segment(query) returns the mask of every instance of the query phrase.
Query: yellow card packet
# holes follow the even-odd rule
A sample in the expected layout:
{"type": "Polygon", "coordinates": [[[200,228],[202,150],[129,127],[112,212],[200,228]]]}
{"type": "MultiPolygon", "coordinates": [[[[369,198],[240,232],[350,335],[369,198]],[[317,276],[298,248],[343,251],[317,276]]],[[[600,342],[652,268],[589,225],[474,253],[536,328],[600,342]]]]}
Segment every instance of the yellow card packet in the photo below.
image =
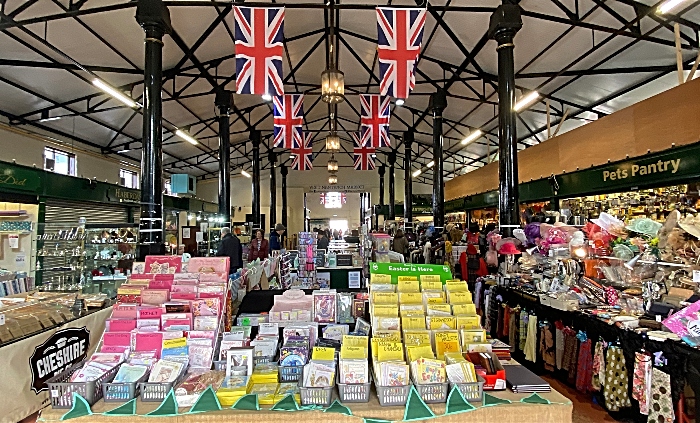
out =
{"type": "Polygon", "coordinates": [[[452,306],[453,314],[456,315],[477,315],[475,305],[473,304],[453,304],[452,306]]]}
{"type": "Polygon", "coordinates": [[[351,346],[344,344],[341,346],[340,357],[342,359],[367,359],[368,355],[367,348],[354,346],[351,346]]]}
{"type": "Polygon", "coordinates": [[[422,330],[426,328],[425,318],[423,315],[419,317],[402,317],[401,323],[404,330],[414,330],[412,329],[422,330]]]}
{"type": "Polygon", "coordinates": [[[457,329],[465,329],[469,330],[476,329],[481,329],[480,316],[476,315],[460,315],[456,316],[457,321],[457,329]]]}
{"type": "Polygon", "coordinates": [[[377,358],[379,362],[386,361],[404,361],[404,351],[403,344],[399,342],[379,341],[378,344],[378,350],[377,358]]]}
{"type": "Polygon", "coordinates": [[[434,333],[435,339],[435,351],[438,359],[443,359],[445,352],[454,353],[460,353],[459,337],[459,333],[456,331],[440,331],[434,333]]]}
{"type": "Polygon", "coordinates": [[[421,358],[435,359],[435,355],[432,349],[429,345],[421,345],[417,346],[413,345],[411,346],[407,346],[406,351],[408,357],[411,362],[421,358]]]}
{"type": "Polygon", "coordinates": [[[437,303],[431,303],[427,305],[427,315],[443,315],[448,316],[452,314],[452,309],[449,304],[437,303]]]}
{"type": "Polygon", "coordinates": [[[420,285],[418,281],[413,279],[405,280],[399,279],[397,286],[397,291],[406,293],[410,292],[414,292],[416,293],[420,292],[420,285]]]}
{"type": "Polygon", "coordinates": [[[377,305],[382,304],[390,305],[394,305],[398,304],[398,294],[390,292],[373,292],[372,295],[373,303],[377,305]]]}
{"type": "Polygon", "coordinates": [[[441,279],[439,275],[429,274],[421,274],[420,277],[421,282],[441,282],[441,279]]]}
{"type": "Polygon", "coordinates": [[[421,280],[420,284],[422,292],[423,291],[430,291],[432,290],[437,291],[441,291],[443,290],[443,286],[442,282],[438,281],[431,281],[421,280]]]}
{"type": "Polygon", "coordinates": [[[377,274],[373,273],[371,274],[370,275],[370,284],[391,284],[391,275],[385,274],[377,274]]]}
{"type": "Polygon", "coordinates": [[[375,317],[398,317],[398,309],[396,305],[384,304],[374,304],[371,311],[371,315],[375,317]]]}
{"type": "Polygon", "coordinates": [[[322,347],[314,346],[312,352],[312,359],[314,360],[329,361],[333,361],[335,358],[335,349],[331,347],[322,347]]]}
{"type": "Polygon", "coordinates": [[[373,333],[373,337],[383,341],[401,342],[401,330],[378,330],[373,333]]]}
{"type": "Polygon", "coordinates": [[[486,331],[482,329],[478,330],[473,329],[471,330],[461,330],[462,343],[464,347],[469,344],[477,344],[486,342],[486,331]]]}
{"type": "Polygon", "coordinates": [[[402,305],[409,304],[422,304],[422,295],[418,292],[400,292],[398,295],[400,304],[402,305]]]}
{"type": "Polygon", "coordinates": [[[368,348],[368,337],[366,336],[347,335],[343,335],[342,345],[354,346],[359,347],[368,348]]]}
{"type": "Polygon", "coordinates": [[[414,346],[421,345],[426,345],[431,346],[431,333],[427,330],[405,330],[404,333],[404,342],[407,346],[410,345],[414,346]]]}
{"type": "Polygon", "coordinates": [[[466,282],[464,281],[447,281],[445,284],[445,290],[451,292],[468,292],[468,287],[466,282]]]}
{"type": "Polygon", "coordinates": [[[471,292],[467,291],[466,292],[462,291],[453,292],[449,291],[448,294],[449,304],[472,304],[473,302],[471,292]]]}
{"type": "Polygon", "coordinates": [[[456,329],[456,318],[453,316],[430,316],[430,330],[452,329],[456,329]]]}
{"type": "Polygon", "coordinates": [[[404,281],[418,281],[418,277],[414,276],[404,275],[400,276],[398,276],[397,279],[399,282],[404,281]]]}

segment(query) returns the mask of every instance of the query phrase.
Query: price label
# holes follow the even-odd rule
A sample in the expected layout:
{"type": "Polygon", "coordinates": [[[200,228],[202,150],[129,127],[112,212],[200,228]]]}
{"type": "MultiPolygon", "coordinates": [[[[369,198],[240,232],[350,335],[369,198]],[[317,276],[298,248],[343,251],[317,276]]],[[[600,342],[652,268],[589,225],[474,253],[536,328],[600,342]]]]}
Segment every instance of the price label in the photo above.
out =
{"type": "Polygon", "coordinates": [[[687,326],[688,331],[692,336],[696,337],[700,337],[700,320],[695,320],[690,322],[687,326]]]}
{"type": "Polygon", "coordinates": [[[656,322],[662,322],[662,317],[661,315],[657,315],[655,316],[656,322]]]}
{"type": "Polygon", "coordinates": [[[0,326],[5,325],[5,316],[4,314],[0,314],[0,326]]]}
{"type": "Polygon", "coordinates": [[[693,270],[693,282],[698,283],[700,283],[700,270],[693,270]]]}
{"type": "Polygon", "coordinates": [[[57,390],[51,390],[51,397],[56,398],[60,397],[59,396],[59,391],[57,390]]]}

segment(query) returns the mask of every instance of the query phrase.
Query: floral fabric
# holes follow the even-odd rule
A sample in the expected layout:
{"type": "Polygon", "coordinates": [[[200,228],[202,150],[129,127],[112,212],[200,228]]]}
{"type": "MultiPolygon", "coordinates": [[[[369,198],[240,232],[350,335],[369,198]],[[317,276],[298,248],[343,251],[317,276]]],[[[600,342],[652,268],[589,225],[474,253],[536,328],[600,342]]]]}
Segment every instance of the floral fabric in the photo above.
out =
{"type": "Polygon", "coordinates": [[[651,356],[637,352],[635,355],[635,364],[633,378],[632,397],[639,402],[640,414],[649,415],[648,400],[650,396],[651,384],[651,380],[652,360],[651,356]]]}
{"type": "Polygon", "coordinates": [[[591,390],[592,370],[593,372],[592,361],[591,346],[592,342],[590,339],[586,339],[585,341],[581,342],[579,347],[578,364],[576,383],[576,389],[583,393],[587,393],[591,390]]]}
{"type": "Polygon", "coordinates": [[[605,369],[604,346],[604,341],[600,341],[596,343],[594,355],[593,359],[592,372],[592,377],[591,386],[594,391],[599,391],[601,390],[605,380],[605,369]]]}

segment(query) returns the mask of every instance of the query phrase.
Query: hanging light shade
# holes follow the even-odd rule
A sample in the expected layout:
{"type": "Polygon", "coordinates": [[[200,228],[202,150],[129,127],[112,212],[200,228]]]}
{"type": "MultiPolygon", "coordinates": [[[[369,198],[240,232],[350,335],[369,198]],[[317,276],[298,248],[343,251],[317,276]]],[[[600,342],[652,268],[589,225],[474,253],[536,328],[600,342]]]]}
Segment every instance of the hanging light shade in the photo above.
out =
{"type": "Polygon", "coordinates": [[[329,160],[327,165],[329,173],[330,172],[337,172],[338,170],[339,169],[337,159],[336,161],[333,155],[332,155],[330,160],[329,160]]]}
{"type": "Polygon", "coordinates": [[[327,152],[332,153],[339,152],[340,148],[340,140],[338,136],[333,132],[326,137],[326,150],[327,152]]]}
{"type": "Polygon", "coordinates": [[[329,185],[336,185],[338,181],[337,176],[336,174],[331,173],[330,175],[329,173],[328,181],[329,185]]]}
{"type": "Polygon", "coordinates": [[[341,71],[334,68],[330,68],[322,72],[321,81],[322,100],[327,103],[333,104],[343,102],[344,100],[344,73],[341,71]]]}

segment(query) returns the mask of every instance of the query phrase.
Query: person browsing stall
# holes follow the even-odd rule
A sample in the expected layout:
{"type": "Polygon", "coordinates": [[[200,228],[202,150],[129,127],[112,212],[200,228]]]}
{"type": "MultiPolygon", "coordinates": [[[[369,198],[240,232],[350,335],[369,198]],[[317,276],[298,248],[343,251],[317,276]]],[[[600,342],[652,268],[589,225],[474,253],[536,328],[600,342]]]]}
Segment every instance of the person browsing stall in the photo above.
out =
{"type": "Polygon", "coordinates": [[[275,227],[275,229],[270,235],[269,244],[270,252],[275,251],[282,251],[282,238],[286,230],[285,226],[279,222],[275,227]]]}
{"type": "Polygon", "coordinates": [[[242,248],[241,243],[238,237],[231,233],[231,229],[227,227],[221,228],[221,241],[217,249],[216,256],[218,257],[222,257],[226,256],[230,258],[230,268],[229,275],[234,273],[243,266],[242,253],[242,248]]]}
{"type": "Polygon", "coordinates": [[[248,262],[251,262],[258,258],[261,260],[268,258],[269,254],[269,244],[268,240],[264,239],[264,235],[262,229],[255,229],[255,238],[251,242],[249,248],[249,253],[248,262]]]}

